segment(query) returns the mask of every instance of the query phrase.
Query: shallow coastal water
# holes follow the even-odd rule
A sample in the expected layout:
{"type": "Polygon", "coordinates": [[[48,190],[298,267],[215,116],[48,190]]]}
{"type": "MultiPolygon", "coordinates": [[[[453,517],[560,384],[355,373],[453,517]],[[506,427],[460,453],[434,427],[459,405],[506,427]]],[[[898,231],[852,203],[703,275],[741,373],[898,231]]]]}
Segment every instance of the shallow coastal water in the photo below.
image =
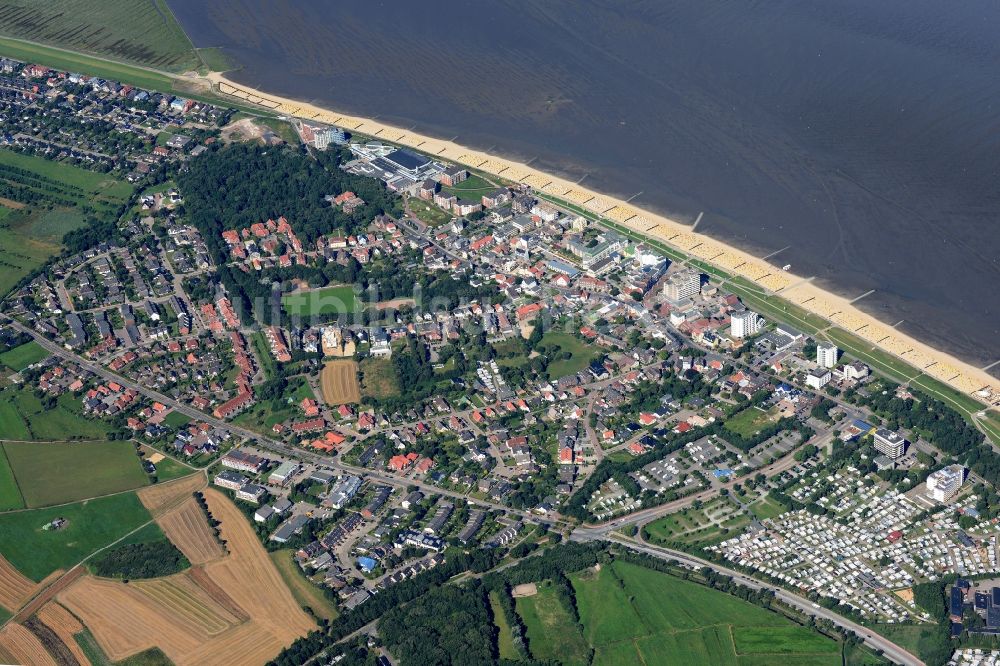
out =
{"type": "Polygon", "coordinates": [[[771,260],[851,297],[877,289],[857,305],[923,340],[981,366],[1000,358],[1000,89],[995,73],[1000,60],[1000,4],[982,0],[953,5],[921,0],[744,3],[736,0],[672,1],[527,0],[520,2],[292,2],[170,0],[171,6],[197,46],[221,46],[242,68],[230,77],[263,90],[396,124],[516,158],[616,195],[642,194],[633,202],[683,220],[705,213],[698,229],[762,255],[790,246],[771,260]]]}

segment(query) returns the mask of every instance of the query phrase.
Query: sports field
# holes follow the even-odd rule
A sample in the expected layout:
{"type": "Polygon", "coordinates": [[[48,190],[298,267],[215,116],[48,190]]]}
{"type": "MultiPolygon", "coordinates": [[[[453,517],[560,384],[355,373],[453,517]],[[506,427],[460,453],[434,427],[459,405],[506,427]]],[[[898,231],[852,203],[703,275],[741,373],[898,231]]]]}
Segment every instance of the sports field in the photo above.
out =
{"type": "Polygon", "coordinates": [[[337,406],[337,405],[358,403],[361,399],[361,392],[357,377],[358,373],[358,364],[351,360],[336,360],[325,363],[321,375],[321,387],[324,401],[329,405],[337,406]]]}
{"type": "Polygon", "coordinates": [[[19,571],[36,582],[58,569],[68,569],[95,551],[123,537],[150,520],[151,516],[133,492],[55,507],[15,512],[0,513],[0,534],[5,535],[0,541],[0,553],[19,571]],[[43,527],[57,518],[63,518],[67,521],[61,529],[44,530],[43,527]]]}
{"type": "MultiPolygon", "coordinates": [[[[838,643],[783,617],[726,594],[662,573],[617,560],[597,571],[589,570],[571,575],[583,628],[583,639],[596,650],[594,664],[764,664],[775,663],[833,665],[841,664],[841,649],[838,643]]],[[[533,654],[545,647],[532,640],[530,647],[533,654]]]]}
{"type": "Polygon", "coordinates": [[[96,442],[62,443],[21,443],[7,442],[2,445],[25,502],[30,509],[79,500],[141,487],[149,482],[142,468],[133,444],[127,441],[102,441],[96,442]]]}
{"type": "Polygon", "coordinates": [[[59,396],[54,407],[47,410],[41,401],[30,389],[11,386],[0,390],[0,440],[21,440],[62,441],[72,439],[91,440],[104,439],[111,428],[109,423],[95,418],[87,418],[82,415],[82,407],[79,399],[68,393],[59,396]]]}
{"type": "Polygon", "coordinates": [[[0,366],[4,366],[18,372],[37,362],[46,358],[49,354],[37,342],[31,341],[13,348],[0,354],[0,366]]]}
{"type": "Polygon", "coordinates": [[[353,287],[349,285],[343,285],[286,294],[282,298],[283,309],[290,315],[304,317],[323,314],[349,314],[357,312],[359,308],[359,303],[353,287]]]}

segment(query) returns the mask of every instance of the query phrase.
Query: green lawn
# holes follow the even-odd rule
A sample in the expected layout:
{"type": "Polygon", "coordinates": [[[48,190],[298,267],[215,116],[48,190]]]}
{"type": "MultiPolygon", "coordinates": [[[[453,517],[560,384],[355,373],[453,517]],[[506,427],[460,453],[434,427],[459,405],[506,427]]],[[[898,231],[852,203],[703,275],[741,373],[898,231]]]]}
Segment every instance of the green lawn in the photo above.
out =
{"type": "Polygon", "coordinates": [[[233,424],[267,434],[271,434],[274,425],[290,419],[298,419],[305,418],[299,405],[304,397],[316,398],[304,377],[292,377],[288,382],[288,387],[284,394],[281,409],[274,409],[271,402],[259,403],[254,405],[233,419],[233,424]]]}
{"type": "Polygon", "coordinates": [[[750,406],[725,421],[724,428],[745,438],[750,438],[768,424],[776,421],[776,408],[766,411],[753,406],[750,406]]]}
{"type": "Polygon", "coordinates": [[[6,454],[1,446],[0,449],[0,511],[23,508],[24,502],[22,497],[6,454]]]}
{"type": "Polygon", "coordinates": [[[173,411],[165,417],[163,424],[172,428],[180,428],[190,423],[191,418],[184,414],[178,411],[173,411]]]}
{"type": "Polygon", "coordinates": [[[97,550],[121,538],[151,520],[151,516],[142,505],[134,493],[124,493],[63,506],[0,514],[0,534],[5,535],[0,541],[0,553],[19,570],[31,579],[38,581],[57,569],[68,569],[97,550]],[[43,526],[60,517],[68,522],[59,530],[42,530],[43,526]]]}
{"type": "Polygon", "coordinates": [[[717,498],[699,509],[691,508],[664,516],[644,526],[643,531],[645,538],[651,542],[665,545],[673,543],[678,543],[696,546],[707,546],[721,541],[750,524],[750,518],[740,512],[737,506],[722,498],[717,498]],[[709,518],[710,514],[714,517],[714,521],[709,518]]]}
{"type": "Polygon", "coordinates": [[[765,496],[748,507],[759,520],[763,520],[776,517],[787,510],[782,505],[769,497],[765,496]]]}
{"type": "Polygon", "coordinates": [[[506,659],[515,660],[519,658],[519,654],[514,644],[510,626],[507,621],[497,596],[498,592],[492,590],[489,594],[489,601],[497,630],[497,638],[499,655],[501,659],[506,659]]]}
{"type": "MultiPolygon", "coordinates": [[[[155,464],[157,480],[161,483],[167,481],[186,476],[196,472],[195,470],[169,456],[167,456],[155,464]]],[[[152,453],[157,452],[154,448],[144,447],[147,459],[152,453]]]]}
{"type": "Polygon", "coordinates": [[[359,303],[353,287],[349,285],[344,285],[311,290],[284,295],[282,299],[283,308],[289,315],[306,317],[318,314],[350,314],[358,311],[359,303]]]}
{"type": "Polygon", "coordinates": [[[538,584],[538,592],[535,596],[516,598],[516,609],[527,630],[529,648],[534,658],[543,661],[549,660],[577,664],[586,663],[588,652],[587,644],[573,620],[569,610],[564,607],[549,582],[538,584]]]}
{"type": "Polygon", "coordinates": [[[302,571],[294,560],[294,551],[289,548],[270,552],[271,558],[282,577],[285,583],[300,606],[310,608],[315,615],[322,619],[331,621],[337,618],[339,613],[335,605],[327,598],[319,587],[307,579],[302,571]]]}
{"type": "MultiPolygon", "coordinates": [[[[835,665],[841,663],[841,647],[838,643],[781,616],[727,594],[663,573],[617,560],[596,572],[591,569],[571,575],[585,638],[595,650],[594,664],[714,664],[766,664],[775,663],[835,665]]],[[[536,653],[536,642],[531,642],[532,653],[536,653]]]]}
{"type": "Polygon", "coordinates": [[[81,203],[112,205],[119,205],[125,201],[132,192],[132,185],[115,177],[37,156],[23,154],[4,149],[0,151],[0,167],[8,166],[30,171],[35,179],[55,182],[62,186],[64,191],[62,196],[74,199],[81,203]]]}
{"type": "Polygon", "coordinates": [[[453,216],[452,213],[444,210],[431,202],[426,201],[412,196],[409,200],[409,207],[411,212],[420,220],[430,226],[439,226],[449,223],[453,216]]]}
{"type": "Polygon", "coordinates": [[[80,400],[68,393],[59,396],[53,409],[46,409],[39,398],[26,388],[9,387],[0,391],[0,439],[15,440],[37,440],[60,441],[72,439],[86,440],[105,439],[111,428],[109,423],[95,418],[87,418],[82,415],[80,400]]]}
{"type": "Polygon", "coordinates": [[[460,198],[479,201],[483,195],[487,194],[497,189],[497,187],[491,184],[482,177],[471,173],[465,181],[451,187],[445,186],[440,189],[445,192],[451,193],[460,198]]]}
{"type": "Polygon", "coordinates": [[[47,357],[50,354],[42,348],[36,341],[31,341],[0,354],[0,365],[5,366],[16,371],[20,371],[33,364],[47,357]]]}
{"type": "Polygon", "coordinates": [[[576,373],[586,368],[600,353],[597,349],[568,333],[550,330],[543,335],[538,349],[549,359],[555,359],[548,365],[547,372],[549,379],[553,380],[567,375],[576,373]],[[568,352],[572,356],[568,359],[560,359],[560,355],[568,352]]]}
{"type": "Polygon", "coordinates": [[[7,36],[130,62],[143,66],[178,72],[200,68],[202,64],[191,43],[175,19],[165,0],[105,0],[99,3],[93,3],[86,0],[17,0],[16,4],[23,8],[18,23],[0,27],[0,31],[7,36]]]}
{"type": "Polygon", "coordinates": [[[127,441],[103,441],[71,443],[21,443],[7,442],[2,445],[27,506],[33,508],[75,501],[141,487],[149,482],[142,468],[132,443],[127,441]]]}

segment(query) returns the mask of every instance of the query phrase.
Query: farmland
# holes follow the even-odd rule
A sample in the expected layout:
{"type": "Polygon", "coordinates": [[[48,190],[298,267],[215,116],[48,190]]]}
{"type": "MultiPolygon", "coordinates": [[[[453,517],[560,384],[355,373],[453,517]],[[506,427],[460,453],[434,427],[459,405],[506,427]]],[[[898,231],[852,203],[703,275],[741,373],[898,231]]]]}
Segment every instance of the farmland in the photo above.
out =
{"type": "Polygon", "coordinates": [[[145,508],[155,517],[161,516],[191,496],[193,492],[203,489],[207,482],[203,473],[198,473],[167,483],[161,483],[141,489],[137,493],[139,499],[145,508]]]}
{"type": "Polygon", "coordinates": [[[55,570],[69,568],[101,548],[120,539],[152,519],[134,493],[124,493],[62,506],[0,514],[0,531],[5,537],[0,543],[0,554],[22,573],[34,581],[40,581],[55,570]],[[63,518],[67,523],[59,529],[44,530],[43,527],[57,518],[63,518]]]}
{"type": "Polygon", "coordinates": [[[177,507],[156,520],[170,541],[180,549],[192,564],[203,564],[224,555],[224,550],[207,522],[201,508],[197,503],[194,497],[190,497],[177,507]]]}
{"type": "Polygon", "coordinates": [[[324,402],[329,405],[335,406],[345,404],[352,404],[360,402],[361,393],[357,378],[358,370],[358,364],[351,360],[339,360],[335,361],[329,361],[324,365],[321,375],[321,384],[324,402]]]}
{"type": "Polygon", "coordinates": [[[51,256],[59,252],[64,233],[83,225],[88,214],[112,215],[131,193],[131,185],[112,177],[39,157],[24,155],[7,150],[0,150],[0,190],[4,199],[3,214],[0,229],[0,294],[5,294],[23,277],[42,264],[51,256]]]}
{"type": "Polygon", "coordinates": [[[6,454],[2,447],[0,447],[0,511],[22,508],[25,505],[6,454]]]}
{"type": "Polygon", "coordinates": [[[108,423],[100,420],[87,418],[82,415],[80,401],[70,394],[60,395],[53,408],[47,409],[40,398],[28,389],[10,386],[0,390],[0,439],[15,440],[63,441],[69,439],[104,439],[109,431],[108,423]]]}
{"type": "Polygon", "coordinates": [[[35,340],[27,343],[20,345],[0,354],[0,366],[4,366],[18,372],[35,363],[45,358],[49,355],[35,340]]]}
{"type": "Polygon", "coordinates": [[[60,593],[59,600],[86,625],[99,649],[111,660],[120,660],[141,651],[158,646],[175,665],[217,663],[223,657],[227,663],[262,663],[276,655],[280,649],[315,626],[297,603],[243,515],[225,496],[213,489],[204,492],[211,512],[220,523],[221,535],[228,545],[229,554],[184,573],[164,578],[127,584],[85,576],[60,593]]]}
{"type": "Polygon", "coordinates": [[[284,309],[290,316],[307,317],[315,315],[346,314],[351,314],[359,311],[359,302],[353,287],[350,284],[290,293],[282,296],[282,304],[284,309]]]}
{"type": "MultiPolygon", "coordinates": [[[[583,632],[582,639],[595,650],[594,664],[638,664],[697,663],[730,664],[788,662],[832,665],[841,663],[840,647],[838,643],[783,617],[733,597],[666,574],[619,561],[599,568],[571,575],[583,632]]],[[[529,642],[532,653],[543,659],[557,642],[564,649],[580,649],[564,645],[576,626],[558,629],[569,633],[556,638],[549,636],[529,642]]],[[[526,625],[531,629],[528,617],[522,615],[526,625]]],[[[518,613],[523,608],[518,599],[518,613]]]]}
{"type": "Polygon", "coordinates": [[[21,443],[7,442],[2,445],[27,507],[33,508],[74,501],[146,486],[148,479],[140,464],[133,445],[124,441],[71,443],[21,443]]]}
{"type": "Polygon", "coordinates": [[[197,69],[203,65],[191,43],[175,20],[165,1],[112,0],[96,4],[80,0],[14,0],[0,8],[0,31],[9,36],[174,72],[197,69]]]}

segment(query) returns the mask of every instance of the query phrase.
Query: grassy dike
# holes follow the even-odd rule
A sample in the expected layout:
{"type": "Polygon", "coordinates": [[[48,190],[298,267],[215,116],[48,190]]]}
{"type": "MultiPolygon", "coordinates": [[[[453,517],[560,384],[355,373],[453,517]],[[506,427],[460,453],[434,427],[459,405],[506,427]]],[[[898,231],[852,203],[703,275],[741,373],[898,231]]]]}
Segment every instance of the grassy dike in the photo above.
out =
{"type": "MultiPolygon", "coordinates": [[[[59,70],[84,74],[107,79],[149,90],[172,93],[203,102],[236,109],[255,116],[274,118],[276,114],[268,110],[239,103],[228,97],[196,90],[195,80],[163,71],[101,57],[88,55],[73,51],[6,37],[0,37],[0,55],[25,62],[47,66],[59,70]]],[[[218,56],[208,60],[216,64],[224,61],[218,56]]]]}

